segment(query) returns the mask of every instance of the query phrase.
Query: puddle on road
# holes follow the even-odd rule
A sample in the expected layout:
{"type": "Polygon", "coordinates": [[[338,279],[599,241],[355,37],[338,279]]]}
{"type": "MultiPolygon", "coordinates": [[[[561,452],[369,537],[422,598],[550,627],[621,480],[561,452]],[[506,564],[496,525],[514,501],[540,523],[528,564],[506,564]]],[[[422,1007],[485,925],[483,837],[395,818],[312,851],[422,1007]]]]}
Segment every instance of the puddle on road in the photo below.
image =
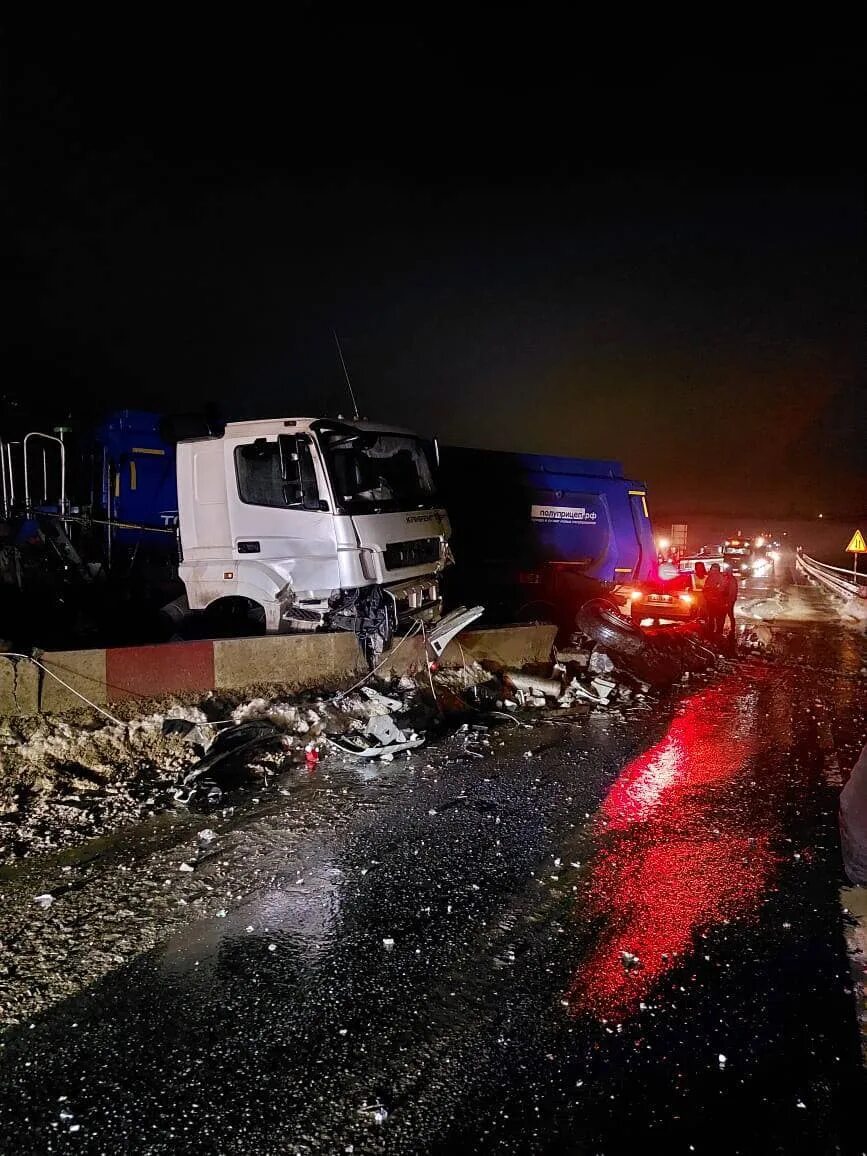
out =
{"type": "Polygon", "coordinates": [[[759,725],[760,688],[772,680],[772,669],[755,667],[750,673],[754,686],[746,693],[740,672],[686,700],[664,737],[625,768],[604,800],[599,821],[604,841],[592,871],[582,916],[605,917],[607,929],[577,973],[566,994],[572,1014],[590,1013],[601,1019],[622,1019],[637,1011],[664,973],[682,962],[699,931],[723,920],[746,916],[753,910],[773,867],[770,830],[744,831],[741,818],[721,814],[719,792],[735,782],[765,751],[781,741],[785,718],[777,718],[771,726],[759,725]]]}
{"type": "MultiPolygon", "coordinates": [[[[665,974],[687,961],[700,937],[713,927],[753,919],[773,882],[785,820],[785,806],[773,804],[790,786],[780,761],[809,731],[826,764],[826,779],[830,779],[839,759],[830,732],[852,713],[863,692],[856,680],[861,653],[851,638],[843,640],[841,668],[820,687],[813,684],[809,667],[751,665],[684,701],[663,738],[624,768],[602,805],[599,823],[602,842],[580,910],[581,916],[602,919],[606,930],[575,973],[566,993],[571,1014],[621,1020],[635,1013],[654,992],[665,974]]],[[[801,648],[805,638],[788,638],[788,647],[801,648]]],[[[828,647],[819,647],[817,657],[823,658],[828,647]]]]}

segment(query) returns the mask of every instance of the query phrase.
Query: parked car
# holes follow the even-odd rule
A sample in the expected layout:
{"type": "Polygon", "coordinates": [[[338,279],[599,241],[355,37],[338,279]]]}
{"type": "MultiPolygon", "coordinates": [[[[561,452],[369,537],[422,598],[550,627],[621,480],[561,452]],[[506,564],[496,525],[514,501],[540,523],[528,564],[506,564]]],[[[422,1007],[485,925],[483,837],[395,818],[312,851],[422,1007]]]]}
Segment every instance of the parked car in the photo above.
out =
{"type": "Polygon", "coordinates": [[[690,574],[684,573],[678,578],[667,580],[633,582],[616,586],[612,592],[612,597],[623,614],[639,624],[649,619],[655,622],[664,621],[681,622],[690,621],[699,616],[703,608],[703,597],[701,592],[694,590],[690,574]]]}

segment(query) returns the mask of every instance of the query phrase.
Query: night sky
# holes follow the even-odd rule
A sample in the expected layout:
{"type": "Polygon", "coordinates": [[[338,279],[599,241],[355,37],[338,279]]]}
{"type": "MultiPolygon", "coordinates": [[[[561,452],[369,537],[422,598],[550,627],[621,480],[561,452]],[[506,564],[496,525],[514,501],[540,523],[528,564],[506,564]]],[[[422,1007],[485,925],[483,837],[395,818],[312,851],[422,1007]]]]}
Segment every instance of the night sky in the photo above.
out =
{"type": "Polygon", "coordinates": [[[726,64],[704,59],[640,70],[592,40],[570,41],[553,28],[531,37],[519,22],[497,17],[497,28],[322,22],[319,8],[300,4],[282,26],[138,24],[129,15],[88,25],[76,10],[65,26],[6,30],[6,171],[12,242],[4,392],[7,402],[81,416],[107,405],[191,410],[212,404],[227,418],[345,411],[347,403],[330,330],[337,326],[364,414],[461,444],[621,458],[665,507],[773,514],[866,509],[861,65],[823,49],[780,66],[764,56],[726,64]]]}

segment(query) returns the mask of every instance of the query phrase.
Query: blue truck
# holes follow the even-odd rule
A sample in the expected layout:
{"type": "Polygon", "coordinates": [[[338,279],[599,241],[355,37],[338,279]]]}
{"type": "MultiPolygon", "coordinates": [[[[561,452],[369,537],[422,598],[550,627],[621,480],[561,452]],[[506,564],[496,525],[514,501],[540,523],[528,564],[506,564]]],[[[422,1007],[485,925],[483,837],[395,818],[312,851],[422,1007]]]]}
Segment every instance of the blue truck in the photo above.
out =
{"type": "Polygon", "coordinates": [[[620,461],[515,453],[444,446],[440,451],[440,489],[452,523],[452,547],[457,563],[448,576],[451,595],[456,601],[471,598],[485,603],[488,619],[504,621],[545,617],[571,630],[579,605],[626,582],[652,581],[656,576],[656,554],[645,484],[626,477],[620,461]]]}

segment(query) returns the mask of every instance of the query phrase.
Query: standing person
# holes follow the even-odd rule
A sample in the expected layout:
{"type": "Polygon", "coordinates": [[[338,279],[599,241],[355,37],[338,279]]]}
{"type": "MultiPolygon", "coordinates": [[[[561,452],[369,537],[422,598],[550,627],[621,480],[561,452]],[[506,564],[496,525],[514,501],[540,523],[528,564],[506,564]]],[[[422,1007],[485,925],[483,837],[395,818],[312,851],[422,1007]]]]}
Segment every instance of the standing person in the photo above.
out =
{"type": "Polygon", "coordinates": [[[726,576],[722,573],[719,563],[713,563],[705,581],[703,592],[708,619],[710,636],[713,641],[721,638],[726,614],[726,576]]]}
{"type": "Polygon", "coordinates": [[[707,577],[707,569],[704,561],[697,561],[692,574],[692,589],[697,595],[698,606],[697,615],[697,619],[702,622],[707,626],[708,620],[708,614],[704,597],[703,592],[707,577]]]}
{"type": "Polygon", "coordinates": [[[728,571],[724,576],[725,609],[721,629],[721,636],[727,621],[732,625],[729,637],[729,644],[733,652],[736,648],[737,640],[737,630],[734,609],[738,597],[739,589],[737,579],[733,571],[728,571]]]}

